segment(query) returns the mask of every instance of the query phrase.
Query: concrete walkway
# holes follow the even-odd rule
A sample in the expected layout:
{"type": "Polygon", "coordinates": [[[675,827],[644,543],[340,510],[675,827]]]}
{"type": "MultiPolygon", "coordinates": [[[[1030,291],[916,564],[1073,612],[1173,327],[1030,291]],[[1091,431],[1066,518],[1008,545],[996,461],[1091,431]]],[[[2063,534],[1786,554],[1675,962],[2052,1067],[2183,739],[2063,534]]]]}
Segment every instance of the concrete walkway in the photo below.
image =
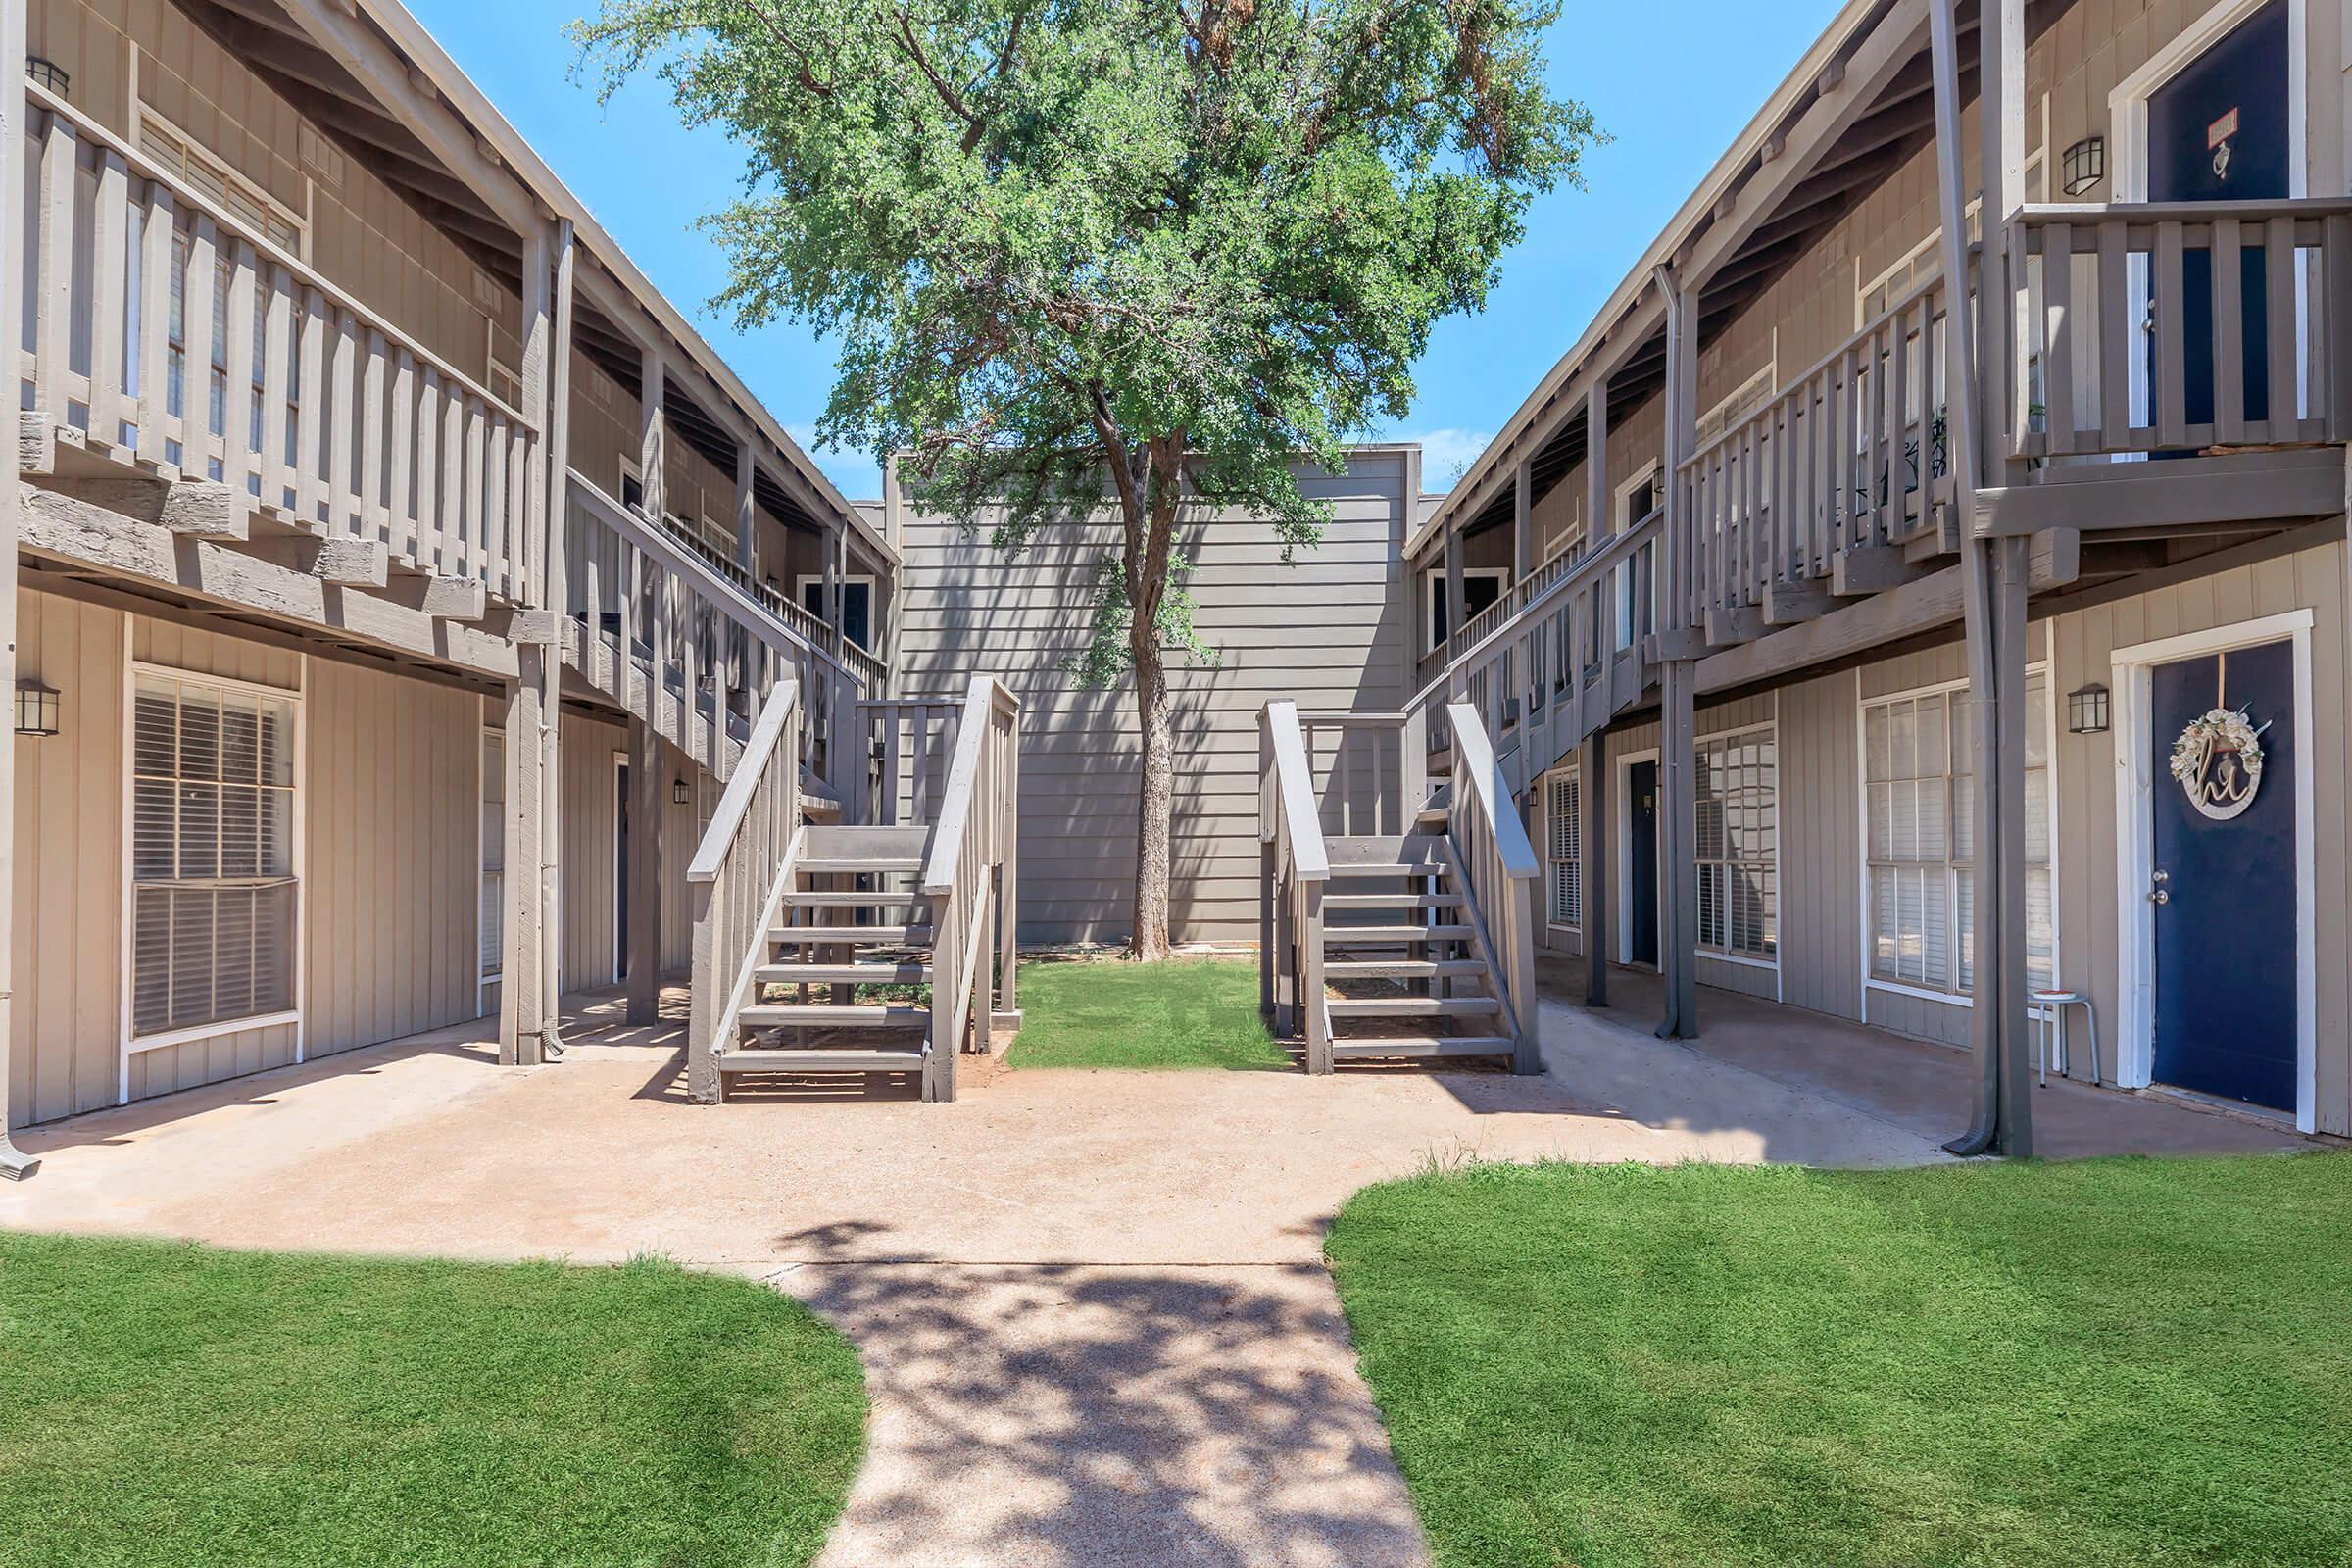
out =
{"type": "Polygon", "coordinates": [[[587,1032],[560,1066],[498,1070],[485,1027],[470,1026],[38,1130],[22,1140],[47,1160],[34,1182],[0,1191],[0,1226],[174,1235],[230,1245],[613,1261],[647,1250],[771,1280],[839,1325],[864,1353],[874,1402],[868,1458],[823,1560],[828,1568],[1379,1567],[1423,1564],[1427,1553],[1319,1256],[1324,1226],[1361,1185],[1467,1157],[1910,1163],[1941,1158],[1928,1138],[1865,1111],[1649,1038],[1627,1023],[1545,1004],[1546,1078],[1370,1071],[1323,1081],[1278,1073],[973,1072],[957,1104],[927,1106],[892,1095],[746,1099],[715,1110],[684,1102],[674,1030],[587,1032]]]}

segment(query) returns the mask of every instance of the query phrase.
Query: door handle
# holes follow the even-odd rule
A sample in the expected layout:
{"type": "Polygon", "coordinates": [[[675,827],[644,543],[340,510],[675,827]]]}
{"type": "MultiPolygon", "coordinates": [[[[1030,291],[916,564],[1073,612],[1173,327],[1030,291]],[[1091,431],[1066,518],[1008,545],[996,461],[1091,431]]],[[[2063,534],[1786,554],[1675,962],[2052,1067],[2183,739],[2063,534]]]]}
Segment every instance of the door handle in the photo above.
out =
{"type": "Polygon", "coordinates": [[[2170,876],[2167,870],[2159,868],[2152,871],[2152,888],[2148,895],[2150,902],[2160,906],[2169,904],[2170,898],[2168,887],[2170,876]]]}
{"type": "Polygon", "coordinates": [[[2160,906],[2169,905],[2170,896],[2168,891],[2158,889],[2148,895],[2150,902],[2160,906]]]}

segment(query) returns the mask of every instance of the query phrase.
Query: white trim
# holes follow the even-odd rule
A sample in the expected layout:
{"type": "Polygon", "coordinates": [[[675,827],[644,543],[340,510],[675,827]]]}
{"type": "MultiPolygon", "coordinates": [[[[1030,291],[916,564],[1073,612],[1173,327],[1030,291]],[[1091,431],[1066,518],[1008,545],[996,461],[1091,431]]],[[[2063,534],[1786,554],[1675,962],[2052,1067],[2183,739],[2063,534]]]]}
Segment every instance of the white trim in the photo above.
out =
{"type": "MultiPolygon", "coordinates": [[[[1776,974],[1776,1002],[1780,997],[1781,955],[1784,946],[1780,933],[1782,909],[1780,899],[1785,825],[1779,773],[1780,744],[1776,697],[1774,718],[1693,736],[1693,752],[1711,742],[1735,740],[1746,736],[1770,731],[1774,741],[1773,810],[1774,839],[1772,914],[1775,930],[1773,957],[1767,958],[1695,945],[1694,956],[1738,965],[1770,970],[1776,974]]],[[[1693,869],[1699,860],[1694,845],[1693,869]]]]}
{"type": "Polygon", "coordinates": [[[2151,759],[2152,668],[2159,663],[2258,644],[2291,639],[2294,664],[2297,1048],[2296,1127],[2305,1134],[2316,1131],[2317,997],[2315,719],[2311,641],[2316,612],[2308,608],[2112,650],[2110,682],[2115,706],[2118,938],[2119,952],[2116,1075],[2123,1088],[2149,1088],[2153,1070],[2154,941],[2152,906],[2146,897],[2152,874],[2153,795],[2156,779],[2151,759]]]}
{"type": "MultiPolygon", "coordinates": [[[[1660,763],[1660,787],[1662,792],[1662,753],[1653,747],[1621,754],[1611,759],[1614,784],[1613,797],[1618,804],[1614,828],[1616,843],[1612,864],[1624,868],[1614,880],[1613,895],[1618,964],[1629,967],[1634,964],[1632,940],[1631,898],[1632,881],[1631,829],[1633,809],[1630,787],[1631,765],[1644,760],[1660,763]]],[[[1659,832],[1653,854],[1653,899],[1662,914],[1662,898],[1664,835],[1659,832]]],[[[1655,932],[1655,945],[1662,960],[1665,933],[1655,932]]],[[[1662,802],[1658,819],[1663,823],[1662,802]]]]}
{"type": "Polygon", "coordinates": [[[307,940],[310,906],[307,881],[308,763],[307,691],[310,655],[297,655],[297,682],[291,687],[256,682],[135,658],[136,612],[122,613],[122,823],[119,910],[121,966],[119,1001],[118,1104],[130,1102],[129,1066],[133,1054],[227,1034],[291,1025],[294,1033],[293,1062],[300,1065],[307,1057],[307,940]],[[134,1034],[134,998],[136,884],[134,860],[136,682],[141,674],[177,682],[190,682],[289,702],[293,711],[290,844],[290,875],[296,892],[289,983],[292,1007],[142,1036],[134,1034]]]}
{"type": "Polygon", "coordinates": [[[505,727],[488,722],[492,698],[482,697],[476,747],[476,779],[475,800],[476,833],[474,952],[476,972],[476,1018],[489,1015],[482,997],[488,986],[504,982],[503,962],[507,936],[505,904],[509,890],[503,853],[501,869],[501,967],[495,974],[482,969],[481,883],[488,872],[486,860],[489,837],[482,808],[488,804],[485,794],[489,773],[485,753],[489,736],[499,737],[502,775],[501,819],[502,848],[508,800],[514,784],[514,760],[508,749],[505,727]]]}
{"type": "MultiPolygon", "coordinates": [[[[1875,926],[1870,893],[1871,879],[1867,717],[1869,708],[1927,696],[1968,691],[1972,683],[1965,677],[1870,695],[1863,690],[1863,666],[1855,670],[1855,709],[1859,960],[1863,1021],[1868,1022],[1868,993],[1876,991],[1973,1007],[1973,990],[1941,991],[1915,983],[1875,976],[1875,926]]],[[[2060,756],[2057,744],[2056,712],[2061,697],[2056,689],[2054,619],[2044,621],[2040,657],[2029,660],[2025,672],[2029,682],[2038,673],[2044,684],[2044,740],[2049,854],[2046,865],[2050,887],[2051,974],[2055,982],[2064,976],[2063,891],[2059,830],[2060,756]]],[[[1955,958],[1959,934],[1955,928],[1955,958]]]]}
{"type": "MultiPolygon", "coordinates": [[[[1551,785],[1555,779],[1573,777],[1578,780],[1577,815],[1585,815],[1581,761],[1571,761],[1554,766],[1540,775],[1537,786],[1542,807],[1541,817],[1542,842],[1544,850],[1543,860],[1547,868],[1560,862],[1552,858],[1551,785]]],[[[1544,922],[1549,931],[1577,936],[1582,947],[1584,923],[1565,924],[1552,918],[1553,902],[1550,878],[1546,875],[1544,892],[1544,922]]],[[[1580,914],[1593,893],[1585,883],[1580,866],[1579,887],[1580,914]]],[[[1581,822],[1579,828],[1579,851],[1584,851],[1581,822]]]]}
{"type": "Polygon", "coordinates": [[[1659,460],[1653,458],[1637,467],[1613,488],[1612,509],[1612,532],[1624,532],[1633,522],[1641,520],[1628,516],[1628,504],[1633,494],[1656,478],[1662,468],[1659,460]]]}
{"type": "MultiPolygon", "coordinates": [[[[2148,99],[2272,0],[2223,0],[2197,18],[2109,92],[2108,105],[2112,148],[2111,189],[2117,202],[2146,202],[2152,159],[2148,146],[2148,99]]],[[[2306,0],[2288,0],[2289,199],[2308,194],[2306,0]]],[[[2153,424],[2147,356],[2136,352],[2127,356],[2131,417],[2153,424]]],[[[2152,287],[2149,256],[2136,252],[2130,257],[2128,284],[2134,320],[2145,316],[2152,287]]],[[[2308,352],[2297,352],[2298,403],[2308,407],[2308,352]]],[[[2298,319],[2309,323],[2308,270],[2297,272],[2298,319]]]]}
{"type": "MultiPolygon", "coordinates": [[[[1509,594],[1511,567],[1465,566],[1460,570],[1465,586],[1465,609],[1463,619],[1465,624],[1488,608],[1468,609],[1467,583],[1474,579],[1486,579],[1497,582],[1497,603],[1509,594]]],[[[1438,603],[1432,596],[1449,575],[1443,565],[1424,568],[1421,574],[1424,585],[1420,606],[1425,633],[1435,633],[1438,603]]],[[[1442,640],[1426,635],[1423,656],[1437,652],[1442,645],[1442,640]]],[[[1460,628],[1448,626],[1448,638],[1460,628]]]]}
{"type": "MultiPolygon", "coordinates": [[[[863,584],[867,591],[867,635],[870,640],[876,636],[880,600],[877,579],[872,573],[846,573],[836,579],[844,584],[863,584]]],[[[825,573],[800,573],[795,581],[794,602],[806,609],[806,590],[811,586],[822,587],[826,580],[825,573]]],[[[865,643],[859,643],[853,639],[853,644],[870,653],[872,649],[865,643]]],[[[845,592],[843,618],[846,622],[846,596],[845,592]]]]}

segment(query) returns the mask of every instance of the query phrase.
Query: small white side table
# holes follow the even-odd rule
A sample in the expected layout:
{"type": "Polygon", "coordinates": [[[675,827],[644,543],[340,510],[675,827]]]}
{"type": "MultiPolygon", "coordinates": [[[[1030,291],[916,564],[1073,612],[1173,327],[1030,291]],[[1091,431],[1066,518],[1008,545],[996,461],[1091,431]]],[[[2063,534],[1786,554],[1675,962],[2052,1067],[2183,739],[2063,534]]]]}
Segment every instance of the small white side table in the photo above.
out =
{"type": "Polygon", "coordinates": [[[2084,1010],[2089,1039],[2094,1086],[2103,1084],[2094,1004],[2088,994],[2069,990],[2037,990],[2030,993],[2030,1001],[2041,1011],[2037,1023],[2037,1052],[2040,1082],[2046,1085],[2054,1022],[2056,1058],[2062,1076],[2068,1075],[2070,1061],[2067,1043],[2066,1008],[2078,1004],[2084,1010]]]}

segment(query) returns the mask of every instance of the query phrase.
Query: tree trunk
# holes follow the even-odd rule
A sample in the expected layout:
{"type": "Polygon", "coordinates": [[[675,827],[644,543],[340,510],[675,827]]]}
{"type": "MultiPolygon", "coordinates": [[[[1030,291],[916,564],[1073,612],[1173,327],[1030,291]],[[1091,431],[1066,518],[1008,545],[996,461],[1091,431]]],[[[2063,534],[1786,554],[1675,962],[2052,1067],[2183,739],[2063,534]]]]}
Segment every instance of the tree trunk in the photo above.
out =
{"type": "Polygon", "coordinates": [[[1132,642],[1143,766],[1138,806],[1135,919],[1129,956],[1138,960],[1156,960],[1170,956],[1171,828],[1173,784],[1172,739],[1164,663],[1154,627],[1138,616],[1132,642]]]}

